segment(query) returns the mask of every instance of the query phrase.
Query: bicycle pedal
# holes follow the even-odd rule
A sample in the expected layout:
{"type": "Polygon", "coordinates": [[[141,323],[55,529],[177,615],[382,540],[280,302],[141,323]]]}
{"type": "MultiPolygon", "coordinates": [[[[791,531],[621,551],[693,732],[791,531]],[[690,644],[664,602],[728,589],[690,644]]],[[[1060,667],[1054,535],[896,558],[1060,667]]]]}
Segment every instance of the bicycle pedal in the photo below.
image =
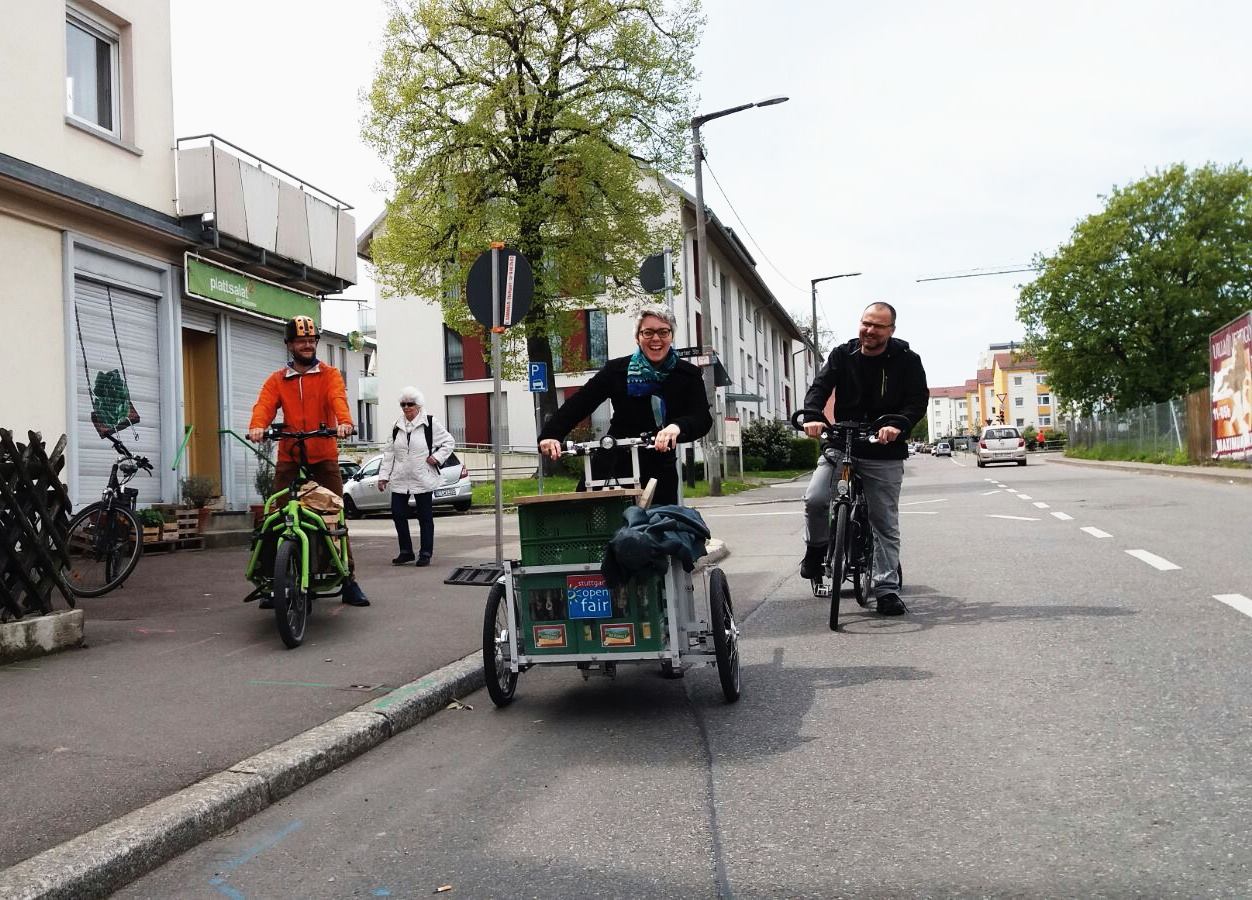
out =
{"type": "Polygon", "coordinates": [[[814,582],[812,588],[813,596],[820,598],[827,598],[831,596],[831,586],[824,582],[814,582]]]}

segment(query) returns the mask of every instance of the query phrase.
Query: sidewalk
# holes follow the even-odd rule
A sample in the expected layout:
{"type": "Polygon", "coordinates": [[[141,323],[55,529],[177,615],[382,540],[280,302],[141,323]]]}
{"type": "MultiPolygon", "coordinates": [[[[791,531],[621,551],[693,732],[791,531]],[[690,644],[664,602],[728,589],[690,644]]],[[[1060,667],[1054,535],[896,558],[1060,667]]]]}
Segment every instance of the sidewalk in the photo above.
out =
{"type": "MultiPolygon", "coordinates": [[[[336,599],[317,602],[303,647],[285,651],[270,614],[240,601],[250,588],[243,578],[247,548],[186,551],[144,558],[123,588],[106,597],[78,601],[86,616],[84,648],[0,667],[0,692],[4,697],[0,749],[0,789],[7,811],[0,835],[0,896],[98,896],[267,805],[482,685],[481,636],[486,589],[446,586],[441,581],[453,567],[494,559],[494,522],[491,517],[443,515],[436,517],[435,565],[422,569],[389,565],[397,549],[390,519],[362,520],[351,525],[360,581],[373,603],[369,608],[346,607],[336,599]],[[5,872],[6,868],[51,848],[57,850],[5,872]],[[99,827],[70,845],[58,845],[99,827]]],[[[517,555],[516,516],[505,517],[505,554],[517,555]]]]}
{"type": "Polygon", "coordinates": [[[1068,457],[1058,454],[1047,454],[1046,462],[1084,467],[1180,478],[1189,478],[1231,484],[1252,485],[1252,468],[1239,468],[1219,466],[1198,466],[1194,465],[1182,466],[1138,462],[1089,460],[1068,457]]]}

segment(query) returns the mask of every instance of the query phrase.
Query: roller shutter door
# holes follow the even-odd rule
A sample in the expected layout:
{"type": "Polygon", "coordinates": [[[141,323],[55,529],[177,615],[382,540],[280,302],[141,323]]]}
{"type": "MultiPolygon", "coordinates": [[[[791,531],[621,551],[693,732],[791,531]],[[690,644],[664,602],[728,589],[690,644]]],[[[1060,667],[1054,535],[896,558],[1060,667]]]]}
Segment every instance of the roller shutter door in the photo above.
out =
{"type": "MultiPolygon", "coordinates": [[[[238,435],[245,437],[253,408],[265,379],[273,372],[286,364],[287,356],[281,324],[268,326],[244,318],[232,317],[230,321],[230,344],[228,354],[230,369],[230,428],[238,435]]],[[[236,508],[260,501],[253,482],[259,463],[255,455],[232,437],[227,443],[231,457],[232,487],[232,503],[236,508]]]]}
{"type": "Polygon", "coordinates": [[[217,329],[217,317],[215,313],[197,307],[184,304],[181,311],[181,323],[183,328],[209,333],[215,333],[217,329]]]}
{"type": "Polygon", "coordinates": [[[92,422],[93,394],[99,373],[122,372],[139,422],[116,435],[134,455],[147,455],[158,473],[152,477],[140,472],[128,486],[138,489],[140,506],[161,502],[161,475],[162,471],[158,302],[155,298],[79,276],[75,278],[74,298],[76,318],[74,383],[77,394],[78,496],[74,498],[75,508],[98,499],[106,486],[112,464],[118,457],[111,443],[100,436],[92,422]]]}

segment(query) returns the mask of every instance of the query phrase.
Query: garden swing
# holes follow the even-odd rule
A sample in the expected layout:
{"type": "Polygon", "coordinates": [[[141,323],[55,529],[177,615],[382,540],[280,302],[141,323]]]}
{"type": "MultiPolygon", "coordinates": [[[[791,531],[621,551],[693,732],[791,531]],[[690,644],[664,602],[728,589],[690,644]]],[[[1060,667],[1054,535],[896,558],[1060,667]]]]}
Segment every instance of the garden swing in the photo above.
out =
{"type": "Polygon", "coordinates": [[[129,389],[110,288],[106,284],[105,291],[116,349],[120,368],[98,371],[93,384],[87,358],[77,306],[75,306],[75,317],[87,388],[92,406],[91,421],[102,440],[139,423],[141,418],[134,406],[129,389]]]}

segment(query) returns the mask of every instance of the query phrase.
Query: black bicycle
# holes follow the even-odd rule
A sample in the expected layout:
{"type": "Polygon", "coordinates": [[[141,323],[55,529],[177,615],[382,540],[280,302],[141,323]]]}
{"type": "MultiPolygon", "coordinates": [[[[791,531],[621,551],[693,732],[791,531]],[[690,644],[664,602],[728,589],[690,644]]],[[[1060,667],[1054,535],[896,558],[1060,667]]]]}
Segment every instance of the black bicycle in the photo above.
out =
{"type": "Polygon", "coordinates": [[[146,457],[133,455],[123,443],[114,436],[108,435],[120,457],[112,465],[108,483],[101,500],[84,507],[72,518],[67,532],[66,553],[69,563],[62,573],[66,585],[74,594],[84,597],[98,597],[121,585],[133,571],[142,553],[142,530],[134,513],[138,490],[125,485],[141,470],[151,475],[154,467],[146,457]]]}
{"type": "MultiPolygon", "coordinates": [[[[800,409],[791,418],[792,426],[801,431],[805,422],[819,422],[823,424],[822,453],[834,468],[830,507],[829,541],[822,572],[811,580],[814,597],[830,597],[829,628],[838,631],[840,594],[844,580],[851,580],[856,601],[862,607],[867,607],[872,596],[874,552],[874,535],[853,449],[857,439],[877,443],[876,432],[886,425],[906,429],[910,426],[906,417],[886,414],[870,424],[850,421],[829,423],[821,411],[800,409]]],[[[902,566],[896,570],[902,584],[902,566]]]]}

